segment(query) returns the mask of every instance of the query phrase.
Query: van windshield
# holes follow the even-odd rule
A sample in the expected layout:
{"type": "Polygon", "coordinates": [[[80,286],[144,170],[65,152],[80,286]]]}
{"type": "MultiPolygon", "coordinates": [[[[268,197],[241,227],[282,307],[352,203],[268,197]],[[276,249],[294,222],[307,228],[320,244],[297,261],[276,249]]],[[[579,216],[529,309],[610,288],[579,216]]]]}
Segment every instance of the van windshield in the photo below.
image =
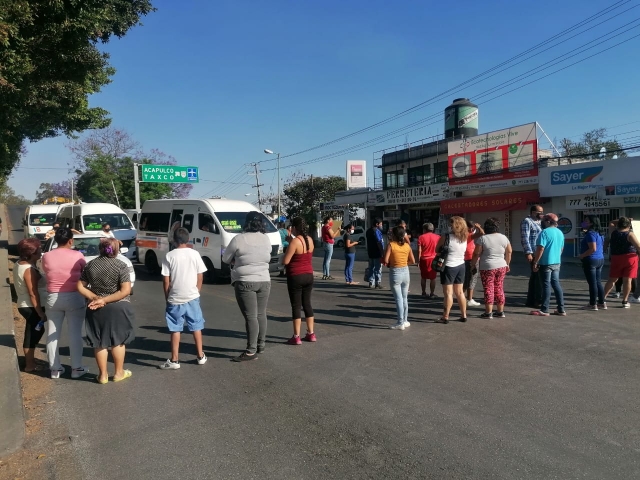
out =
{"type": "Polygon", "coordinates": [[[29,225],[36,226],[52,226],[55,220],[56,213],[48,213],[44,214],[34,214],[29,216],[29,225]]]}
{"type": "MultiPolygon", "coordinates": [[[[248,212],[216,212],[215,214],[224,230],[231,233],[241,233],[243,230],[248,212]]],[[[261,214],[266,233],[272,233],[277,231],[277,230],[271,221],[265,216],[261,214]]]]}
{"type": "Polygon", "coordinates": [[[129,219],[125,214],[106,214],[84,215],[83,217],[84,231],[98,231],[102,230],[102,224],[109,224],[112,230],[117,230],[130,229],[134,228],[129,219]]]}

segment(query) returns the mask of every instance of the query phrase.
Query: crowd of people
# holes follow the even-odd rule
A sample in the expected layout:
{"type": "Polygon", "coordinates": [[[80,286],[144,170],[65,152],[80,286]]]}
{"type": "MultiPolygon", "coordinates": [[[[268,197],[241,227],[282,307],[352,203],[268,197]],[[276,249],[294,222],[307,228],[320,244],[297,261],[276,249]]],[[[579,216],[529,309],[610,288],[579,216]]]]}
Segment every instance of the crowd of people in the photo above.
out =
{"type": "MultiPolygon", "coordinates": [[[[83,255],[74,249],[74,231],[56,225],[52,239],[58,246],[43,255],[40,241],[34,238],[23,239],[18,245],[19,258],[14,269],[14,279],[19,311],[26,321],[24,345],[26,371],[36,370],[34,350],[44,335],[51,378],[59,378],[65,371],[60,361],[58,343],[63,323],[67,322],[73,378],[81,378],[90,371],[82,362],[84,326],[88,346],[93,348],[98,370],[97,383],[109,383],[108,354],[110,350],[114,365],[113,381],[117,382],[131,377],[133,372],[124,368],[126,347],[135,337],[135,315],[130,303],[131,281],[127,266],[117,259],[121,245],[105,224],[97,258],[87,263],[83,255]]],[[[437,299],[436,286],[438,275],[442,287],[443,309],[438,322],[448,324],[455,299],[459,309],[458,321],[467,322],[467,307],[481,305],[472,298],[478,277],[483,285],[484,310],[480,318],[505,318],[505,277],[510,272],[513,250],[509,240],[500,230],[500,220],[491,216],[481,225],[453,215],[449,220],[447,232],[438,236],[432,223],[425,223],[417,240],[417,257],[412,249],[406,223],[401,221],[384,236],[382,219],[376,218],[365,234],[368,263],[365,278],[370,289],[383,289],[382,265],[388,267],[388,283],[396,305],[396,321],[388,327],[397,331],[408,328],[410,266],[418,264],[420,273],[422,298],[437,299]]],[[[246,349],[232,361],[242,362],[256,359],[265,349],[267,326],[267,309],[271,288],[270,264],[272,246],[265,232],[264,217],[258,212],[249,212],[241,234],[235,236],[224,251],[222,261],[231,266],[231,281],[239,309],[245,320],[247,340],[246,349]]],[[[631,219],[623,217],[603,228],[597,216],[586,215],[582,224],[581,260],[589,292],[589,301],[584,310],[607,310],[606,298],[617,284],[624,307],[640,302],[640,294],[636,285],[640,241],[631,230],[631,219]],[[609,277],[604,287],[602,280],[605,252],[610,249],[609,277]]],[[[184,324],[193,335],[199,366],[206,363],[202,337],[205,321],[200,304],[200,293],[206,267],[199,253],[189,247],[190,235],[186,228],[178,227],[172,231],[172,247],[162,263],[163,288],[166,302],[165,319],[170,335],[170,357],[158,367],[167,370],[180,369],[179,349],[184,324]]],[[[558,228],[558,217],[552,213],[545,214],[542,206],[535,204],[520,226],[523,251],[531,269],[526,302],[534,316],[566,315],[564,296],[560,280],[564,235],[558,228]],[[551,290],[555,296],[556,308],[551,312],[551,290]]],[[[312,296],[314,277],[312,262],[314,243],[305,219],[297,217],[292,219],[288,228],[279,224],[285,250],[283,262],[291,308],[293,335],[286,343],[293,345],[316,341],[312,296]],[[307,332],[301,337],[303,313],[307,332]]],[[[342,229],[332,229],[332,218],[326,218],[322,227],[323,263],[323,280],[331,279],[330,267],[334,240],[342,229]]],[[[356,241],[352,239],[354,225],[347,225],[343,230],[346,284],[355,285],[353,278],[356,241]]]]}

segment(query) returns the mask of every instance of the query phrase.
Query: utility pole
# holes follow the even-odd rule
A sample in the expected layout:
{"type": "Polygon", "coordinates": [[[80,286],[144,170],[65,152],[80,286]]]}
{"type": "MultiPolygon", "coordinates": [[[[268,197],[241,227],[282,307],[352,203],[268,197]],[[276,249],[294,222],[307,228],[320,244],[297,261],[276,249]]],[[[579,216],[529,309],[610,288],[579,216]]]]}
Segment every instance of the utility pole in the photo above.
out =
{"type": "Polygon", "coordinates": [[[277,164],[278,186],[278,222],[280,221],[281,215],[281,187],[280,182],[281,184],[280,171],[280,153],[277,153],[277,164]]]}
{"type": "Polygon", "coordinates": [[[254,164],[250,164],[254,167],[254,173],[250,172],[247,173],[250,175],[255,175],[256,179],[256,183],[255,188],[257,188],[258,203],[259,211],[261,211],[262,201],[260,187],[264,185],[259,183],[259,176],[260,172],[258,169],[258,163],[252,163],[254,164]]]}
{"type": "Polygon", "coordinates": [[[140,197],[139,172],[138,170],[139,164],[135,163],[133,164],[134,170],[134,180],[135,202],[135,207],[136,211],[140,211],[141,208],[140,203],[140,197]]]}

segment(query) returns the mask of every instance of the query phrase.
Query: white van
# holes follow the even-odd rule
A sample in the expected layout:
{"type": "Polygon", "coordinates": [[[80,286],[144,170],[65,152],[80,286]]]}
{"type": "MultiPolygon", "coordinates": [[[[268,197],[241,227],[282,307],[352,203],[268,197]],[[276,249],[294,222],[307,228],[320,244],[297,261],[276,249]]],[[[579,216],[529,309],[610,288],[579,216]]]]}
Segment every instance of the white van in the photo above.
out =
{"type": "Polygon", "coordinates": [[[44,241],[46,233],[53,228],[52,227],[55,221],[58,205],[30,205],[25,210],[23,219],[24,237],[27,238],[34,237],[44,241]]]}
{"type": "Polygon", "coordinates": [[[135,227],[138,228],[141,210],[131,209],[123,209],[123,210],[127,215],[135,227]]]}
{"type": "MultiPolygon", "coordinates": [[[[230,267],[221,261],[224,250],[234,236],[242,231],[248,212],[256,211],[256,207],[247,202],[221,199],[171,199],[167,200],[147,200],[142,207],[136,244],[140,262],[143,262],[150,273],[159,273],[161,265],[170,249],[169,237],[179,225],[190,231],[192,247],[200,253],[208,269],[204,279],[210,283],[230,276],[230,267]]],[[[280,235],[273,223],[263,214],[265,230],[272,244],[270,271],[277,272],[282,269],[282,256],[283,250],[280,235]]]]}
{"type": "Polygon", "coordinates": [[[60,206],[57,215],[56,220],[63,227],[73,228],[83,233],[89,234],[102,231],[102,224],[108,223],[114,235],[129,250],[124,254],[128,259],[132,260],[136,258],[136,253],[135,242],[137,231],[124,211],[117,206],[112,204],[102,203],[81,203],[79,204],[67,204],[60,206]]]}

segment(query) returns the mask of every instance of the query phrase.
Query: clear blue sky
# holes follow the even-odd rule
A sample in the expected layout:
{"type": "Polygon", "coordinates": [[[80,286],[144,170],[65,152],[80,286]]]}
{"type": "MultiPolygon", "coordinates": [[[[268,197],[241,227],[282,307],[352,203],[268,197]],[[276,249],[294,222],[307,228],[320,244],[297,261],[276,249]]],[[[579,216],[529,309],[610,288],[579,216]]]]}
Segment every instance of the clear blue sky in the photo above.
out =
{"type": "MultiPolygon", "coordinates": [[[[268,159],[263,148],[289,154],[327,142],[386,118],[438,94],[572,26],[615,1],[541,0],[533,3],[501,0],[442,2],[367,0],[288,1],[196,0],[156,0],[157,10],[121,40],[113,40],[106,48],[117,71],[112,84],[90,100],[92,105],[105,107],[112,114],[113,126],[127,130],[147,151],[155,147],[175,157],[180,165],[199,165],[202,180],[226,181],[244,163],[268,159]]],[[[639,63],[640,37],[626,44],[479,107],[481,133],[537,120],[552,138],[574,137],[589,129],[635,123],[610,130],[612,134],[640,129],[639,63]]],[[[437,102],[403,118],[325,148],[281,160],[283,168],[346,148],[441,112],[453,98],[464,96],[476,100],[479,93],[639,18],[638,1],[632,1],[614,12],[637,7],[563,44],[479,84],[448,94],[437,102]]],[[[64,137],[27,145],[28,153],[8,183],[20,194],[33,198],[40,182],[65,180],[68,176],[65,170],[36,170],[43,167],[64,167],[70,158],[64,137]]],[[[371,178],[373,152],[405,142],[405,132],[374,146],[302,167],[305,173],[344,175],[346,159],[366,159],[371,178]]],[[[229,198],[245,198],[244,194],[256,191],[248,185],[228,186],[204,181],[194,188],[193,196],[223,193],[229,198]]],[[[411,142],[443,131],[442,114],[433,124],[406,134],[411,142]]],[[[639,33],[638,21],[632,30],[568,62],[569,63],[639,33]]],[[[277,185],[272,163],[262,164],[264,189],[277,185]]],[[[250,183],[253,177],[242,175],[231,180],[250,183]]],[[[296,168],[282,169],[283,183],[296,168]]],[[[619,136],[624,139],[639,135],[637,131],[619,136]]]]}

